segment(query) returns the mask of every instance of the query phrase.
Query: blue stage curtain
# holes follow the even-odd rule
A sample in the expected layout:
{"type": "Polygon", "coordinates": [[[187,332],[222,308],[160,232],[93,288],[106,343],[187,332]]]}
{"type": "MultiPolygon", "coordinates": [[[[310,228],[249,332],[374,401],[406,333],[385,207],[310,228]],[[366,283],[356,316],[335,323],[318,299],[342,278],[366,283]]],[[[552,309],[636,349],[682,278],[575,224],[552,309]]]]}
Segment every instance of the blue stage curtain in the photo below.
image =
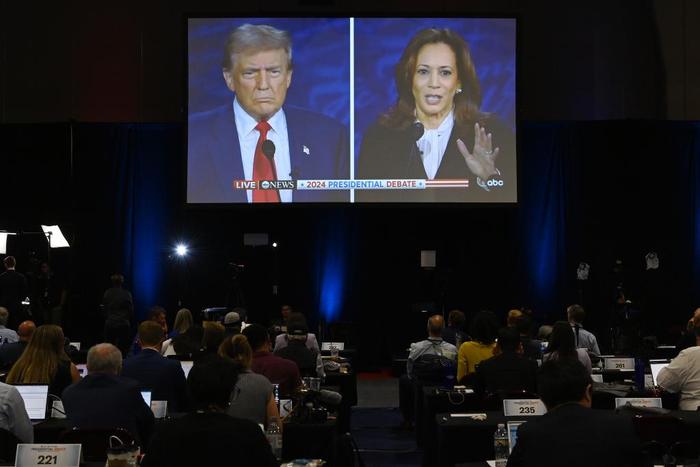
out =
{"type": "MultiPolygon", "coordinates": [[[[164,287],[170,243],[175,239],[172,230],[179,205],[182,167],[182,144],[180,127],[173,125],[145,124],[80,124],[76,126],[75,136],[76,217],[80,227],[80,248],[86,262],[99,258],[106,262],[95,269],[103,275],[105,270],[123,272],[134,297],[137,320],[142,319],[151,305],[164,304],[167,293],[164,287]]],[[[93,277],[91,271],[84,271],[87,280],[96,284],[97,290],[105,289],[108,277],[93,277]]]]}

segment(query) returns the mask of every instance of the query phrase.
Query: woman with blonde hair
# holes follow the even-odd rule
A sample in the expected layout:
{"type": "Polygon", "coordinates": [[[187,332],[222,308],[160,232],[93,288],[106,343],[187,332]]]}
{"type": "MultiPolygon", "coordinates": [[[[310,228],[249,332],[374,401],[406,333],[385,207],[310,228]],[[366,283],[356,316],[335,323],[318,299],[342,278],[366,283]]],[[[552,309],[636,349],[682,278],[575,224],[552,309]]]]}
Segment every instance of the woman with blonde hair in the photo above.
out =
{"type": "Polygon", "coordinates": [[[183,334],[193,327],[194,323],[193,317],[191,311],[186,308],[181,308],[177,313],[174,321],[173,328],[168,337],[170,337],[162,343],[161,354],[165,356],[172,355],[177,355],[173,347],[173,339],[178,336],[183,334]]]}
{"type": "Polygon", "coordinates": [[[274,397],[272,383],[264,376],[251,372],[253,352],[246,336],[240,334],[224,340],[219,348],[219,355],[233,362],[239,373],[231,395],[231,402],[227,412],[231,416],[247,419],[266,427],[268,421],[274,418],[279,419],[279,413],[274,397]]]}
{"type": "Polygon", "coordinates": [[[10,384],[49,384],[49,393],[60,397],[66,387],[80,380],[80,375],[75,365],[71,362],[64,349],[65,339],[61,327],[54,325],[42,325],[36,329],[22,355],[10,370],[6,382],[10,384]]]}

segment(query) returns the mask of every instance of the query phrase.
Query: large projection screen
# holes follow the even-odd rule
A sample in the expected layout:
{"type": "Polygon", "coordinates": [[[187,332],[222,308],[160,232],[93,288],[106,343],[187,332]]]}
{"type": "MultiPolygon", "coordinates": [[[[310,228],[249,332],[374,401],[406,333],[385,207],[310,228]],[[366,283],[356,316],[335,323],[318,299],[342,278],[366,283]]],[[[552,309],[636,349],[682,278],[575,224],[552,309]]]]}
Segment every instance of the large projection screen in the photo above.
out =
{"type": "Polygon", "coordinates": [[[335,18],[187,18],[187,53],[188,122],[187,131],[187,202],[199,204],[295,203],[517,203],[516,104],[516,19],[508,18],[335,18]]]}

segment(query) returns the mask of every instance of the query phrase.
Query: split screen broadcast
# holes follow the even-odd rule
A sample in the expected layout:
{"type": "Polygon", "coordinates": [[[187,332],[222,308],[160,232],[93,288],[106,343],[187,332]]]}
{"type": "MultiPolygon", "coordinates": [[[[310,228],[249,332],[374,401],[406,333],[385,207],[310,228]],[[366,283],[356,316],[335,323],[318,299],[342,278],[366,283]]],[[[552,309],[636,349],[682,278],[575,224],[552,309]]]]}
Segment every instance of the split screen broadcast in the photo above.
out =
{"type": "Polygon", "coordinates": [[[187,203],[372,203],[376,202],[509,203],[517,202],[516,155],[516,24],[515,18],[188,18],[188,124],[187,203]]]}

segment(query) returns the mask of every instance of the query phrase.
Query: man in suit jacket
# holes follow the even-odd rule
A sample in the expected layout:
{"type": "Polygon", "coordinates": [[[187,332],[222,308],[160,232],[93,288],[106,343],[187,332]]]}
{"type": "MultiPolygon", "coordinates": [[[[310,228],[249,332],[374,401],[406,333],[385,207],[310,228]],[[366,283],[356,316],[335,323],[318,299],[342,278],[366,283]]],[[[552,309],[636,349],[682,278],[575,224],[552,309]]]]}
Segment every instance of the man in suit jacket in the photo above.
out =
{"type": "Polygon", "coordinates": [[[138,337],[141,347],[141,352],[126,359],[123,365],[122,375],[137,381],[142,389],[152,390],[152,400],[168,401],[168,410],[172,412],[180,412],[186,410],[186,381],[183,369],[178,361],[166,358],[160,355],[161,345],[165,337],[162,327],[155,321],[147,320],[140,324],[138,330],[138,337]]]}
{"type": "Polygon", "coordinates": [[[119,375],[122,367],[122,355],[118,348],[111,344],[103,343],[94,346],[88,351],[87,360],[88,375],[77,383],[70,386],[63,392],[63,401],[68,421],[78,428],[114,428],[121,427],[127,429],[143,446],[149,440],[154,424],[154,417],[150,408],[145,402],[140,393],[137,382],[119,375]]]}
{"type": "Polygon", "coordinates": [[[584,366],[577,360],[549,360],[542,365],[538,379],[540,395],[548,411],[543,417],[532,418],[518,428],[517,442],[508,460],[507,467],[546,467],[550,466],[585,467],[619,467],[644,465],[640,443],[635,434],[630,417],[607,411],[591,410],[591,380],[584,366]]]}
{"type": "Polygon", "coordinates": [[[16,264],[16,259],[12,256],[7,256],[3,261],[6,271],[0,274],[0,306],[6,307],[10,314],[9,320],[10,328],[15,328],[23,319],[24,313],[22,309],[22,300],[29,295],[28,285],[25,276],[15,270],[16,264]]]}
{"type": "Polygon", "coordinates": [[[21,323],[18,328],[17,332],[19,339],[17,342],[9,343],[5,344],[0,347],[0,370],[8,371],[20,357],[24,351],[36,328],[35,322],[27,320],[21,323]]]}
{"type": "Polygon", "coordinates": [[[344,126],[327,116],[283,104],[292,78],[291,39],[288,33],[266,25],[254,25],[246,24],[233,31],[225,44],[223,70],[223,76],[227,86],[235,95],[234,101],[212,110],[192,115],[189,120],[188,141],[188,202],[200,203],[291,202],[345,201],[349,199],[349,191],[273,190],[247,190],[242,187],[234,188],[234,180],[284,180],[349,179],[349,136],[344,126]]]}
{"type": "Polygon", "coordinates": [[[498,338],[495,356],[481,362],[476,368],[474,388],[477,393],[484,394],[508,393],[519,391],[536,392],[537,363],[523,357],[523,348],[518,330],[512,327],[507,327],[499,330],[498,338]]]}

